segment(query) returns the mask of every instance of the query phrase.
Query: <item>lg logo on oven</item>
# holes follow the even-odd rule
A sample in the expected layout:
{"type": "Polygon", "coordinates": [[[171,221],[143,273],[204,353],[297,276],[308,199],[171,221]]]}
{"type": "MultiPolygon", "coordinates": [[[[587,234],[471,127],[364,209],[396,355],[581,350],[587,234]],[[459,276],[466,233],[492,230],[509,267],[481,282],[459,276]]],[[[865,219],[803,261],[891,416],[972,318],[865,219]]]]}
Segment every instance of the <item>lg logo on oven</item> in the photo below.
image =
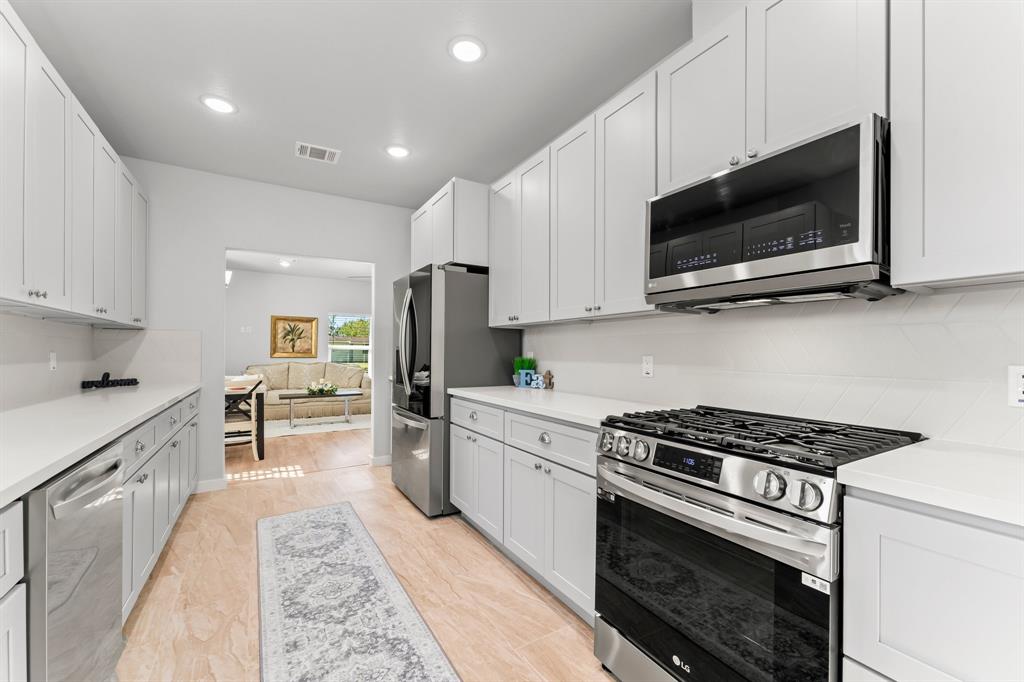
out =
{"type": "Polygon", "coordinates": [[[691,669],[689,665],[679,659],[679,657],[675,655],[672,656],[672,661],[674,665],[680,668],[687,673],[691,673],[691,669]]]}

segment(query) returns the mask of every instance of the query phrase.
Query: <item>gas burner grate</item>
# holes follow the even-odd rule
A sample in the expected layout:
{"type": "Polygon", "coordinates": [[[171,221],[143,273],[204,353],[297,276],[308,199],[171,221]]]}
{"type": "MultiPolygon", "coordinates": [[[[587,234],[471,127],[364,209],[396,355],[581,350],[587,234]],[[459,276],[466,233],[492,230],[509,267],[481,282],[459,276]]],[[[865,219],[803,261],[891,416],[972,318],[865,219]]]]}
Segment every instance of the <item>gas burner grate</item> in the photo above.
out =
{"type": "Polygon", "coordinates": [[[742,411],[700,405],[695,408],[631,413],[606,418],[603,425],[656,436],[667,440],[713,446],[766,458],[790,460],[832,469],[844,463],[883,452],[921,440],[921,434],[916,433],[742,411]]]}

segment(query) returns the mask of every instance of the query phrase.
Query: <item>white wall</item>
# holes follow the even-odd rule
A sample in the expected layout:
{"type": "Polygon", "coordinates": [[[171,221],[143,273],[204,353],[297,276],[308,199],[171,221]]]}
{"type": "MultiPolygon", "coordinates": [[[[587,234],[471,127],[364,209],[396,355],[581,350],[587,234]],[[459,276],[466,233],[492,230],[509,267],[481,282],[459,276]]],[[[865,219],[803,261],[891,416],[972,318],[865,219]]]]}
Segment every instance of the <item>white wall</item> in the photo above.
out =
{"type": "Polygon", "coordinates": [[[270,319],[272,315],[318,317],[317,361],[329,361],[329,313],[370,315],[371,311],[371,283],[366,281],[309,277],[249,271],[234,270],[230,286],[226,290],[225,362],[227,374],[241,374],[247,365],[271,362],[287,362],[287,359],[275,359],[270,357],[270,319]]]}
{"type": "Polygon", "coordinates": [[[704,404],[918,431],[931,437],[1024,450],[1024,409],[1007,406],[1007,365],[1024,363],[1024,286],[972,287],[933,295],[905,294],[876,302],[844,301],[729,311],[712,316],[672,315],[532,328],[524,333],[524,350],[535,352],[540,368],[554,372],[555,390],[595,394],[680,407],[704,404]],[[655,356],[655,377],[643,378],[640,372],[641,355],[655,356]]]}
{"type": "MultiPolygon", "coordinates": [[[[204,488],[223,484],[224,473],[221,394],[223,390],[225,310],[224,284],[225,250],[229,248],[346,259],[374,263],[373,307],[374,377],[387,377],[391,343],[392,282],[409,270],[409,209],[348,199],[128,158],[126,162],[150,196],[149,318],[154,327],[202,331],[202,416],[200,424],[200,479],[204,488]]],[[[374,457],[383,458],[390,456],[390,395],[387,389],[373,391],[374,457]]]]}
{"type": "Polygon", "coordinates": [[[80,381],[91,377],[93,356],[93,329],[88,326],[41,320],[9,314],[0,314],[0,411],[72,395],[80,390],[80,381]],[[49,353],[57,352],[57,370],[49,370],[49,353]]]}

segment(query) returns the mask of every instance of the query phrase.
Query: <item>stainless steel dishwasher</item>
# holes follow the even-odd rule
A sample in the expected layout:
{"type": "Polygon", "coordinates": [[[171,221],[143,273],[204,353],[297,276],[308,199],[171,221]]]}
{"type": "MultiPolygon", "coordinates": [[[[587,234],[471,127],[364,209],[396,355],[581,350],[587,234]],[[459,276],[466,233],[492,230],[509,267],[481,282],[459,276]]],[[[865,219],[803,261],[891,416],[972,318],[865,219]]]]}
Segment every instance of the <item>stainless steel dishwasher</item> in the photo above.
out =
{"type": "Polygon", "coordinates": [[[126,465],[121,441],[107,447],[33,491],[26,497],[29,657],[29,679],[33,681],[61,681],[106,680],[112,677],[124,644],[121,625],[123,503],[122,498],[122,478],[126,465]]]}

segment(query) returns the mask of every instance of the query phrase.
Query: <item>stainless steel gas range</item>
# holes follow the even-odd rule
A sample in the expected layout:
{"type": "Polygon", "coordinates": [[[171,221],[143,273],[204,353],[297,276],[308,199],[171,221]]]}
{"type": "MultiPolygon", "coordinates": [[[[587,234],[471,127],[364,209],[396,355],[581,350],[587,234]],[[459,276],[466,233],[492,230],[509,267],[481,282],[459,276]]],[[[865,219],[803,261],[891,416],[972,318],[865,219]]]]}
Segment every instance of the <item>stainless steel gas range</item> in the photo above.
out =
{"type": "Polygon", "coordinates": [[[701,406],[697,408],[628,414],[604,420],[599,437],[595,652],[605,667],[622,680],[771,681],[838,680],[840,660],[840,571],[842,491],[834,476],[838,465],[922,440],[921,434],[701,406]]]}

